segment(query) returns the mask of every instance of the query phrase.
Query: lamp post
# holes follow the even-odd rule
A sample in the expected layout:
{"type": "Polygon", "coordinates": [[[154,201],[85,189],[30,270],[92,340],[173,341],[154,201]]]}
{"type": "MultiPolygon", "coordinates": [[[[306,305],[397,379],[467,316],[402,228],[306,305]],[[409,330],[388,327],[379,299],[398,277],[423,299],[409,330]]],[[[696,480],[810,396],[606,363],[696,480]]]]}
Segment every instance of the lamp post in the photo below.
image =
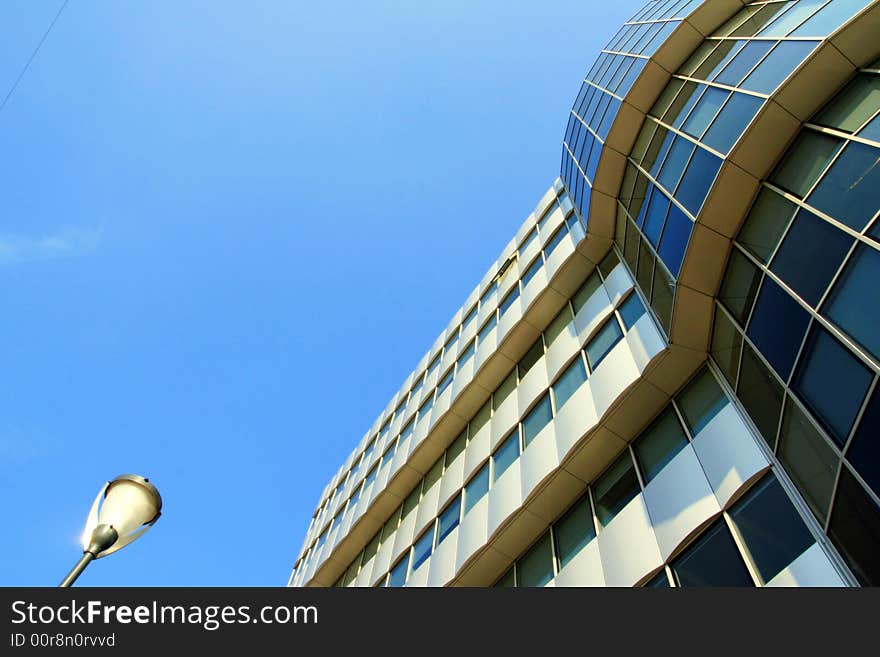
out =
{"type": "Polygon", "coordinates": [[[157,488],[145,478],[138,475],[124,474],[104,484],[92,505],[82,537],[83,556],[61,583],[59,587],[70,587],[92,560],[106,556],[124,547],[145,533],[158,519],[161,514],[162,500],[157,488]]]}

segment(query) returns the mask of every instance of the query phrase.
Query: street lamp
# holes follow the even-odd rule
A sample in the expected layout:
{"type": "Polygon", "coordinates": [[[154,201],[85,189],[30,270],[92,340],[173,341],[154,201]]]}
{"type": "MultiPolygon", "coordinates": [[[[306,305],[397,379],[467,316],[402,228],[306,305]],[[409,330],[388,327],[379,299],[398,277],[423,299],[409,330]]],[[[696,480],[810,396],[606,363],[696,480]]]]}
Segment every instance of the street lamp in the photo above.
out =
{"type": "Polygon", "coordinates": [[[157,488],[145,478],[138,475],[124,474],[104,484],[92,505],[82,537],[83,556],[61,583],[59,587],[70,587],[91,561],[108,555],[120,549],[145,533],[158,519],[161,514],[162,500],[157,488]]]}

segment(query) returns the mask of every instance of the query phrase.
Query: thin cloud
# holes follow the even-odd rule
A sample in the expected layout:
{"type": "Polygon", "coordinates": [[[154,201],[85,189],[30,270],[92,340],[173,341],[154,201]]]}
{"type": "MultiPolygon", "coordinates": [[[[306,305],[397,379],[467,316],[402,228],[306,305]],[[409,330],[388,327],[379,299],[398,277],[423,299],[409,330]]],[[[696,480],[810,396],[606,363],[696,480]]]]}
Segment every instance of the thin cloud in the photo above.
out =
{"type": "Polygon", "coordinates": [[[0,235],[0,265],[10,265],[25,262],[64,258],[79,256],[95,250],[100,243],[103,231],[101,228],[91,229],[67,228],[53,234],[37,237],[14,235],[0,235]]]}

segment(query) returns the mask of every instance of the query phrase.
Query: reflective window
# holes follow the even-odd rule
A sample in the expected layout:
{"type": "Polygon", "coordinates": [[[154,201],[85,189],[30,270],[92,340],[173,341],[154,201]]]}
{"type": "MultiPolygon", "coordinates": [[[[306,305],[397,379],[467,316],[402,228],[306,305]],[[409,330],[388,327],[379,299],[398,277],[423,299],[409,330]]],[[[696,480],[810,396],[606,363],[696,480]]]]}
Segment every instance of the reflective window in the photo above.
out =
{"type": "Polygon", "coordinates": [[[634,325],[646,312],[645,308],[637,293],[634,290],[618,308],[624,327],[629,331],[634,325]]]}
{"type": "Polygon", "coordinates": [[[467,430],[461,432],[457,438],[449,447],[446,452],[446,467],[453,463],[458,456],[463,453],[467,442],[467,430]]]}
{"type": "Polygon", "coordinates": [[[518,458],[520,454],[519,438],[518,431],[514,430],[502,443],[496,450],[492,456],[492,475],[493,481],[497,481],[503,474],[518,458]]]}
{"type": "Polygon", "coordinates": [[[560,570],[566,566],[596,535],[590,502],[589,495],[585,495],[571,507],[553,526],[553,533],[558,565],[560,570]]]}
{"type": "Polygon", "coordinates": [[[880,276],[880,253],[862,243],[857,248],[832,290],[823,308],[824,313],[880,361],[880,304],[866,302],[875,297],[880,276]]]}
{"type": "Polygon", "coordinates": [[[812,120],[815,123],[848,132],[854,133],[869,119],[875,114],[880,104],[880,76],[863,73],[859,75],[840,93],[812,120]]]}
{"type": "Polygon", "coordinates": [[[585,348],[588,361],[591,370],[594,371],[604,358],[621,339],[623,334],[615,317],[612,316],[590,341],[585,348]]]}
{"type": "Polygon", "coordinates": [[[404,586],[406,580],[408,563],[408,558],[404,557],[391,569],[387,584],[388,587],[400,587],[404,586]]]}
{"type": "Polygon", "coordinates": [[[711,351],[712,356],[730,385],[735,385],[742,346],[742,336],[735,328],[724,312],[716,307],[715,314],[711,351]]]}
{"type": "Polygon", "coordinates": [[[547,342],[548,349],[555,339],[565,331],[573,319],[572,311],[566,303],[561,310],[546,329],[544,335],[547,342]]]}
{"type": "Polygon", "coordinates": [[[846,147],[808,199],[810,204],[844,223],[857,231],[861,231],[877,211],[880,206],[880,149],[857,142],[850,142],[846,147]]]}
{"type": "Polygon", "coordinates": [[[756,485],[731,508],[730,515],[746,546],[754,564],[765,582],[769,582],[815,542],[790,500],[775,477],[771,473],[756,485]]]}
{"type": "Polygon", "coordinates": [[[720,109],[731,93],[717,88],[709,87],[706,91],[693,111],[683,126],[683,131],[697,138],[701,137],[720,109]]]}
{"type": "Polygon", "coordinates": [[[500,312],[502,316],[513,304],[519,297],[520,292],[518,285],[515,284],[511,290],[504,298],[499,305],[500,312]]]}
{"type": "Polygon", "coordinates": [[[553,417],[549,394],[545,394],[542,398],[523,419],[522,424],[524,448],[528,447],[530,443],[550,421],[553,417]]]}
{"type": "Polygon", "coordinates": [[[872,586],[880,586],[880,526],[880,509],[874,501],[870,499],[845,466],[841,471],[839,486],[831,516],[828,534],[856,576],[863,585],[872,586]]]}
{"type": "Polygon", "coordinates": [[[818,42],[808,41],[784,41],[779,43],[745,80],[742,84],[743,88],[761,93],[771,94],[815,48],[818,42]]]}
{"type": "Polygon", "coordinates": [[[763,58],[773,45],[772,41],[749,41],[744,47],[722,71],[717,77],[715,81],[719,83],[734,86],[738,86],[746,74],[763,58]]]}
{"type": "Polygon", "coordinates": [[[661,569],[656,575],[643,585],[646,588],[669,588],[670,584],[665,569],[661,569]]]}
{"type": "Polygon", "coordinates": [[[680,184],[675,196],[694,217],[698,214],[721,165],[721,160],[706,150],[697,148],[680,184]]]}
{"type": "Polygon", "coordinates": [[[550,536],[548,531],[516,564],[517,576],[517,587],[542,587],[552,580],[554,576],[553,565],[553,559],[550,536]]]}
{"type": "Polygon", "coordinates": [[[438,546],[458,525],[460,521],[461,509],[461,494],[458,494],[440,515],[438,518],[437,541],[438,546]]]}
{"type": "Polygon", "coordinates": [[[602,475],[598,478],[593,487],[593,491],[596,507],[595,511],[600,527],[606,527],[618,512],[624,508],[629,501],[639,494],[640,488],[632,460],[628,451],[624,451],[621,457],[602,475]]]}
{"type": "Polygon", "coordinates": [[[556,405],[556,411],[558,412],[587,379],[586,370],[582,359],[578,356],[552,386],[556,405]]]}
{"type": "Polygon", "coordinates": [[[440,381],[437,387],[436,395],[439,399],[439,397],[449,386],[453,380],[454,368],[450,368],[440,381]]]}
{"type": "Polygon", "coordinates": [[[840,447],[845,443],[856,416],[861,406],[873,377],[869,369],[863,364],[845,347],[817,323],[812,330],[792,386],[809,408],[823,424],[840,447]]]}
{"type": "Polygon", "coordinates": [[[778,274],[800,297],[815,307],[827,288],[853,243],[853,239],[846,234],[812,213],[803,209],[798,212],[771,265],[771,270],[778,274]]]}
{"type": "Polygon", "coordinates": [[[467,514],[487,492],[489,488],[489,464],[487,461],[466,485],[464,489],[464,514],[467,514]]]}
{"type": "Polygon", "coordinates": [[[481,343],[485,340],[490,332],[494,329],[497,324],[497,315],[494,311],[491,317],[483,326],[480,330],[477,337],[478,342],[481,343]]]}
{"type": "Polygon", "coordinates": [[[524,239],[522,243],[519,248],[519,252],[522,253],[527,249],[537,236],[537,230],[533,228],[527,235],[524,239]]]}
{"type": "Polygon", "coordinates": [[[546,257],[549,257],[556,248],[562,241],[567,234],[567,228],[564,224],[556,231],[544,247],[544,252],[546,257]]]}
{"type": "Polygon", "coordinates": [[[475,341],[471,340],[461,353],[458,361],[459,365],[463,365],[474,355],[475,347],[475,341]]]}
{"type": "Polygon", "coordinates": [[[838,465],[838,459],[834,452],[812,423],[796,404],[789,397],[787,401],[779,438],[778,456],[814,514],[824,523],[830,502],[838,465]]]}
{"type": "Polygon", "coordinates": [[[543,260],[541,255],[539,254],[527,269],[523,275],[521,281],[524,288],[543,266],[543,260]]]}
{"type": "Polygon", "coordinates": [[[434,532],[433,522],[429,529],[422,534],[413,545],[412,552],[411,571],[414,571],[428,559],[432,553],[434,532]]]}
{"type": "Polygon", "coordinates": [[[742,93],[733,93],[714,122],[704,136],[702,142],[722,153],[727,153],[743,133],[757,112],[763,104],[763,99],[742,93]]]}
{"type": "Polygon", "coordinates": [[[766,264],[775,250],[797,207],[795,204],[765,186],[760,192],[736,240],[760,260],[766,264]]]}
{"type": "Polygon", "coordinates": [[[870,0],[836,0],[828,3],[813,16],[802,25],[792,32],[792,36],[798,37],[813,36],[825,36],[830,34],[868,4],[870,0]]]}
{"type": "Polygon", "coordinates": [[[783,379],[787,379],[789,375],[809,321],[809,315],[797,302],[772,280],[765,278],[754,309],[747,333],[770,364],[783,379]]]}
{"type": "Polygon", "coordinates": [[[494,392],[492,396],[492,406],[493,410],[499,408],[511,393],[515,390],[517,385],[516,368],[513,368],[494,392]]]}
{"type": "Polygon", "coordinates": [[[540,335],[537,339],[519,362],[518,365],[518,371],[520,380],[522,380],[530,369],[538,362],[543,355],[544,351],[542,338],[540,335]]]}
{"type": "Polygon", "coordinates": [[[712,373],[705,366],[687,385],[679,394],[676,399],[685,421],[692,436],[696,437],[715,417],[729,402],[712,373]]]}
{"type": "MultiPolygon", "coordinates": [[[[670,204],[669,200],[659,189],[655,188],[652,192],[650,200],[648,204],[643,227],[643,232],[650,242],[656,247],[659,243],[661,232],[665,223],[670,204]]],[[[680,167],[676,173],[676,182],[682,171],[680,167]]],[[[685,163],[680,163],[682,168],[685,163]]]]}
{"type": "Polygon", "coordinates": [[[739,382],[737,388],[737,394],[758,429],[772,449],[774,445],[782,403],[783,393],[781,385],[755,353],[751,346],[745,343],[743,347],[742,360],[739,382]]]}
{"type": "Polygon", "coordinates": [[[725,523],[719,520],[679,557],[670,564],[679,586],[755,586],[752,579],[725,523]]]}
{"type": "Polygon", "coordinates": [[[576,315],[596,291],[603,285],[598,274],[594,272],[584,283],[572,297],[572,304],[576,315]]]}
{"type": "Polygon", "coordinates": [[[875,492],[880,492],[880,388],[876,388],[860,420],[858,428],[848,449],[847,458],[861,476],[875,492]]]}
{"type": "Polygon", "coordinates": [[[775,169],[770,178],[772,182],[789,192],[801,198],[805,196],[840,149],[843,142],[838,138],[812,131],[802,131],[786,154],[779,166],[775,169]]]}
{"type": "Polygon", "coordinates": [[[688,442],[683,429],[673,408],[669,406],[638,438],[634,443],[633,447],[646,484],[650,482],[673,458],[688,442]]]}

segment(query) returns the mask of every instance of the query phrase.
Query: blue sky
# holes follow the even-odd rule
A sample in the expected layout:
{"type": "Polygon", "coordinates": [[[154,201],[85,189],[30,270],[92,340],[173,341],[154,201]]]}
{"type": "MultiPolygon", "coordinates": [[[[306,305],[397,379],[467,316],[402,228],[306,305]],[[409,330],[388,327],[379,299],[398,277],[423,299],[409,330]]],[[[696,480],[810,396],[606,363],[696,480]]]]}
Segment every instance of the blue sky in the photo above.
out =
{"type": "MultiPolygon", "coordinates": [[[[556,176],[568,110],[597,52],[642,1],[596,2],[586,0],[363,2],[232,2],[71,0],[0,116],[0,489],[7,517],[0,530],[0,585],[55,586],[80,555],[78,540],[89,505],[102,482],[124,471],[150,476],[165,497],[164,515],[146,537],[86,570],[79,586],[272,586],[285,584],[319,494],[556,176]]],[[[0,5],[0,97],[9,89],[62,2],[17,0],[0,5]]]]}

